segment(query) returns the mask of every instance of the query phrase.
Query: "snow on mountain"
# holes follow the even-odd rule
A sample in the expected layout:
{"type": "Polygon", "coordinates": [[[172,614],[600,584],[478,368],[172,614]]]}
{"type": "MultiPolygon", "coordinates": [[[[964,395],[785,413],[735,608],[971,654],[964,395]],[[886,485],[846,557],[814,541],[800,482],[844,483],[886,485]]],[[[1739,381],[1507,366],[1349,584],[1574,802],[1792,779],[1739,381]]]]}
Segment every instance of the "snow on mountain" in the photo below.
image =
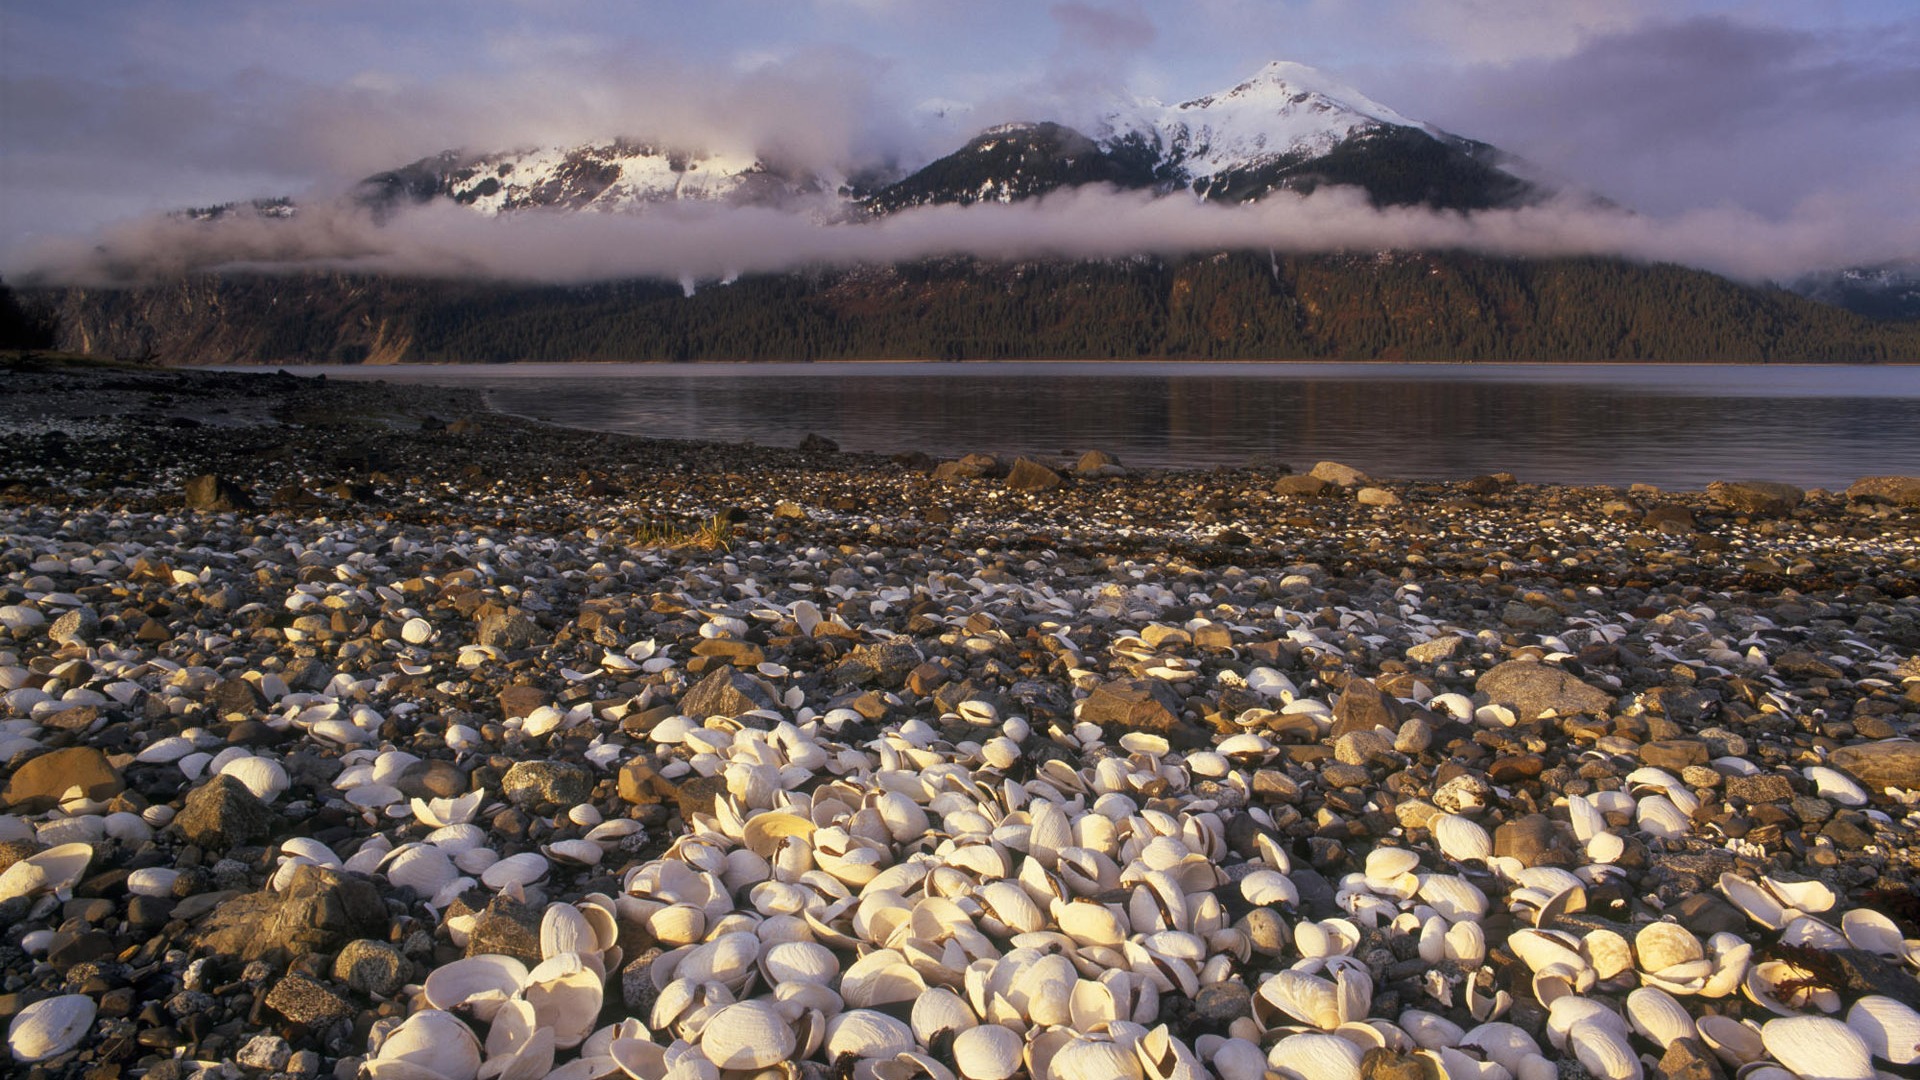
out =
{"type": "Polygon", "coordinates": [[[1137,135],[1156,146],[1194,182],[1231,170],[1253,169],[1283,158],[1322,156],[1357,134],[1387,126],[1416,129],[1439,139],[1446,134],[1377,102],[1343,82],[1306,65],[1276,60],[1247,80],[1227,90],[1172,105],[1146,98],[1112,110],[1103,119],[1096,136],[1106,145],[1137,135]]]}
{"type": "Polygon", "coordinates": [[[834,178],[792,173],[773,167],[754,154],[738,151],[687,151],[625,139],[573,147],[550,147],[474,156],[449,153],[369,178],[361,184],[361,199],[378,204],[445,197],[489,215],[532,207],[628,212],[667,202],[688,201],[781,205],[837,188],[834,178]]]}

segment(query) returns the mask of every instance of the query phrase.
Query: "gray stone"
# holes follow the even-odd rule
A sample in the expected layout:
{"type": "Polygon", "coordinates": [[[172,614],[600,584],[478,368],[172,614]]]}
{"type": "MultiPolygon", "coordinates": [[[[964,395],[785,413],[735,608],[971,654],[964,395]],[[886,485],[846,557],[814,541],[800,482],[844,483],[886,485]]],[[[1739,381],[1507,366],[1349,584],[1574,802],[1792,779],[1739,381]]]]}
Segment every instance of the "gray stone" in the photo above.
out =
{"type": "Polygon", "coordinates": [[[729,666],[717,667],[682,697],[679,706],[681,713],[700,722],[712,716],[736,717],[756,709],[777,707],[777,701],[764,682],[739,672],[729,666]]]}
{"type": "Polygon", "coordinates": [[[265,1005],[291,1022],[312,1028],[323,1027],[338,1021],[351,1020],[355,1012],[354,1007],[327,985],[296,972],[283,978],[267,994],[265,1005]]]}
{"type": "Polygon", "coordinates": [[[503,896],[496,896],[476,918],[470,934],[467,950],[468,957],[495,953],[517,957],[531,966],[541,963],[543,957],[540,939],[541,911],[503,896]]]}
{"type": "Polygon", "coordinates": [[[1211,984],[1201,988],[1193,999],[1194,1018],[1198,1023],[1223,1032],[1228,1025],[1241,1017],[1251,1015],[1251,992],[1243,983],[1232,981],[1211,984]]]}
{"type": "Polygon", "coordinates": [[[566,807],[585,801],[590,797],[594,784],[593,772],[587,767],[569,762],[551,761],[523,761],[513,765],[501,779],[502,792],[513,805],[524,808],[546,805],[566,807]]]}
{"type": "Polygon", "coordinates": [[[1407,657],[1415,662],[1425,664],[1434,664],[1454,658],[1459,654],[1467,639],[1459,634],[1447,634],[1410,647],[1406,651],[1407,657]]]}
{"type": "Polygon", "coordinates": [[[291,1059],[292,1049],[285,1039],[274,1035],[258,1035],[250,1039],[235,1055],[235,1063],[245,1069],[270,1073],[283,1071],[291,1059]]]}
{"type": "Polygon", "coordinates": [[[885,689],[896,690],[904,686],[909,675],[924,661],[924,657],[910,644],[904,641],[887,641],[859,645],[849,652],[834,669],[833,676],[841,685],[860,686],[877,686],[885,689]]]}
{"type": "Polygon", "coordinates": [[[269,839],[280,825],[277,815],[244,785],[232,777],[223,774],[216,776],[187,795],[183,808],[173,822],[174,827],[191,842],[216,851],[269,839]]]}
{"type": "Polygon", "coordinates": [[[90,608],[81,607],[69,611],[53,622],[48,632],[49,639],[59,645],[84,644],[90,642],[98,630],[99,620],[90,608]]]}
{"type": "Polygon", "coordinates": [[[540,628],[532,619],[519,612],[497,612],[482,619],[478,628],[478,644],[509,650],[530,648],[540,637],[540,628]]]}
{"type": "MultiPolygon", "coordinates": [[[[284,892],[263,891],[234,897],[210,908],[205,923],[190,936],[193,943],[210,954],[250,961],[272,956],[298,957],[312,953],[332,953],[350,941],[384,934],[388,926],[388,912],[380,891],[371,881],[339,870],[304,864],[295,869],[284,892]]],[[[180,917],[184,902],[174,911],[180,917]]]]}
{"type": "Polygon", "coordinates": [[[1541,814],[1532,814],[1498,825],[1493,832],[1493,852],[1496,857],[1513,857],[1529,868],[1559,862],[1564,853],[1552,820],[1541,814]]]}
{"type": "Polygon", "coordinates": [[[1476,690],[1487,695],[1491,702],[1512,707],[1521,721],[1531,721],[1550,711],[1561,716],[1583,714],[1607,714],[1616,702],[1613,694],[1587,684],[1560,668],[1530,660],[1513,660],[1498,665],[1481,676],[1476,683],[1476,690]]]}
{"type": "Polygon", "coordinates": [[[336,956],[332,971],[333,978],[360,993],[383,998],[392,997],[408,980],[412,965],[395,947],[385,942],[366,939],[357,939],[346,944],[336,956]]]}

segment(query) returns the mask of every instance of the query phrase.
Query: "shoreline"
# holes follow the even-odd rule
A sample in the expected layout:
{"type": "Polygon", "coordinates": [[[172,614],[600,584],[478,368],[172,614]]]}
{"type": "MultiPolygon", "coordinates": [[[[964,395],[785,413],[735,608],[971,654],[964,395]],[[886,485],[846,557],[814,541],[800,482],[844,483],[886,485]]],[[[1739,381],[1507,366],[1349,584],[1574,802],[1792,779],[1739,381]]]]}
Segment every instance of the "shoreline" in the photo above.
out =
{"type": "MultiPolygon", "coordinates": [[[[427,979],[468,955],[514,955],[529,980],[553,919],[590,927],[569,970],[576,1016],[532,1011],[538,1026],[582,1031],[551,1063],[619,1056],[591,1033],[634,1016],[665,1044],[700,1030],[655,1014],[691,941],[664,917],[686,872],[711,870],[692,823],[736,875],[692,939],[772,920],[756,869],[740,818],[800,810],[815,872],[902,870],[902,904],[923,902],[934,863],[970,867],[949,899],[995,956],[1012,957],[1011,901],[958,848],[998,850],[1009,888],[1044,849],[1042,801],[1107,818],[1066,835],[1111,849],[1112,881],[1049,872],[1122,922],[1127,948],[1053,938],[1073,985],[1154,985],[1137,1020],[1217,1069],[1246,1043],[1264,1059],[1301,1037],[1253,999],[1303,959],[1367,978],[1341,1007],[1404,1032],[1431,1015],[1467,1031],[1498,1013],[1557,1062],[1522,930],[1553,929],[1590,943],[1686,934],[1718,980],[1787,954],[1752,894],[1759,882],[1802,882],[1795,905],[1838,928],[1852,910],[1887,911],[1896,941],[1919,936],[1920,834],[1920,587],[1920,508],[1758,487],[1703,493],[1529,484],[1501,476],[1414,482],[1260,469],[1131,472],[676,442],[561,428],[487,410],[479,393],[412,384],[101,367],[7,372],[0,415],[0,744],[7,748],[0,870],[35,859],[36,883],[0,887],[0,1020],[85,1013],[84,1041],[46,1047],[47,1078],[106,1068],[167,1080],[201,1061],[296,1077],[350,1076],[371,1053],[391,1061],[416,1037],[445,1049],[487,1030],[427,979]],[[1180,910],[1218,912],[1195,960],[1129,961],[1153,930],[1144,888],[1175,888],[1180,910]],[[1402,919],[1419,902],[1444,911],[1439,946],[1402,919]]],[[[1920,1001],[1908,960],[1869,962],[1857,945],[1834,980],[1842,1009],[1868,996],[1920,1001]]],[[[873,923],[819,906],[806,957],[848,967],[873,923]]],[[[1762,1003],[1688,992],[1681,1013],[1774,1021],[1762,1003]]],[[[1617,1012],[1651,975],[1629,967],[1575,993],[1617,1012]]],[[[893,973],[906,989],[871,1006],[901,1026],[934,977],[893,973]]],[[[730,996],[772,1001],[759,962],[724,977],[730,996]]],[[[826,1052],[789,1047],[808,1075],[827,1075],[826,1052]]],[[[1673,1050],[1636,1040],[1627,1048],[1674,1071],[1673,1050]]]]}

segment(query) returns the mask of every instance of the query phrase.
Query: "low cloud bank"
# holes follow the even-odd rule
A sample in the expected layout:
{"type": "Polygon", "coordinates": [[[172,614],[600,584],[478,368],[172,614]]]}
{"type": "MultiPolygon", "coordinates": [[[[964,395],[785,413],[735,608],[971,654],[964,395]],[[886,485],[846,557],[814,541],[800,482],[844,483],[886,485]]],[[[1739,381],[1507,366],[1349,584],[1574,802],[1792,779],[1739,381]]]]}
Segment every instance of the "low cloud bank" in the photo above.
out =
{"type": "Polygon", "coordinates": [[[330,271],[572,284],[626,278],[709,281],[806,267],[891,263],[933,257],[972,256],[994,260],[1113,258],[1139,254],[1177,255],[1247,248],[1299,253],[1456,249],[1519,257],[1590,255],[1681,263],[1748,280],[1787,280],[1808,271],[1906,257],[1920,249],[1920,213],[1897,221],[1829,200],[1811,200],[1777,219],[1730,207],[1651,217],[1571,201],[1466,215],[1415,208],[1375,209],[1352,189],[1327,189],[1310,196],[1281,194],[1251,205],[1225,205],[1087,187],[1017,204],[923,207],[871,221],[826,223],[806,215],[764,208],[666,207],[641,216],[528,210],[492,219],[450,204],[416,208],[383,223],[344,203],[314,203],[290,220],[234,217],[209,222],[162,216],[121,223],[94,237],[45,241],[17,255],[8,278],[28,284],[129,285],[197,271],[283,272],[330,271]]]}

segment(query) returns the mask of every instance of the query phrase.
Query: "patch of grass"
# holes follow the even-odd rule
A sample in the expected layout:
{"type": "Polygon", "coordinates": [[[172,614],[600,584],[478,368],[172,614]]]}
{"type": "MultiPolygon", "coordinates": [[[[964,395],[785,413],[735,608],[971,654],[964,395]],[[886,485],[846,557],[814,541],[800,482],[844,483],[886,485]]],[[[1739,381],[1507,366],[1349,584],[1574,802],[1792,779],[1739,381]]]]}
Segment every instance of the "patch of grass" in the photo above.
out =
{"type": "Polygon", "coordinates": [[[636,546],[646,548],[657,547],[731,551],[732,525],[723,515],[715,514],[693,524],[670,521],[659,521],[644,523],[636,530],[633,541],[636,546]]]}

